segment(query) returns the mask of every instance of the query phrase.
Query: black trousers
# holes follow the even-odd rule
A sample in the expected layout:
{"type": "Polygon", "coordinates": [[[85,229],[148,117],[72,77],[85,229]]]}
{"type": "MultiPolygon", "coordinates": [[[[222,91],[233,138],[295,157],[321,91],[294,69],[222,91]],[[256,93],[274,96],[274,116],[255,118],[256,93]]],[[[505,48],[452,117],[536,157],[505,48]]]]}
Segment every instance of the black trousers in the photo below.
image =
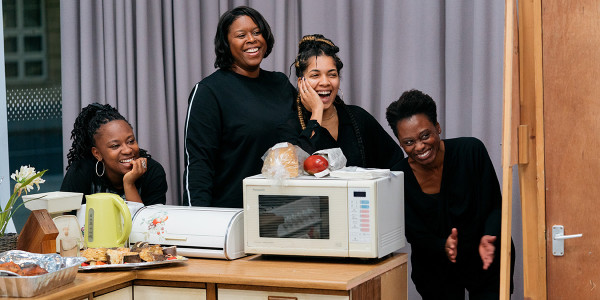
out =
{"type": "MultiPolygon", "coordinates": [[[[471,282],[463,280],[464,270],[460,270],[459,266],[447,262],[443,262],[449,266],[446,273],[435,274],[435,266],[431,265],[427,269],[430,276],[426,275],[418,280],[413,277],[413,281],[417,289],[423,300],[465,300],[465,291],[469,291],[469,300],[495,300],[499,299],[499,284],[500,280],[499,259],[497,259],[486,273],[486,276],[482,276],[471,282]]],[[[513,254],[511,258],[510,290],[511,294],[514,288],[513,279],[515,259],[514,254],[515,252],[514,245],[511,240],[511,249],[513,254]]],[[[413,276],[415,271],[413,263],[413,276]]]]}

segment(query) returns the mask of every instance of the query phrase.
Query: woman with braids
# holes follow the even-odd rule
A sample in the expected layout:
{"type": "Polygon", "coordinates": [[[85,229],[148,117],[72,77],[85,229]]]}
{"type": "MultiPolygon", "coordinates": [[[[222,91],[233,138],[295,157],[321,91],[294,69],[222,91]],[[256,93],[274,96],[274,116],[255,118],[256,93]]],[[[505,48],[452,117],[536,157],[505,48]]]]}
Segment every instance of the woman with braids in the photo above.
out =
{"type": "Polygon", "coordinates": [[[139,148],[132,127],[122,115],[114,108],[107,104],[105,105],[94,103],[82,109],[75,121],[74,127],[71,133],[72,145],[67,156],[68,160],[67,172],[61,186],[61,191],[80,192],[86,195],[102,192],[114,193],[120,195],[124,200],[143,203],[144,205],[165,204],[167,188],[166,177],[163,167],[156,161],[151,158],[147,151],[139,148]]]}
{"type": "Polygon", "coordinates": [[[249,7],[241,6],[224,13],[219,20],[214,41],[216,54],[215,67],[219,69],[195,85],[189,98],[188,111],[185,128],[184,161],[185,169],[183,181],[184,187],[183,206],[243,207],[242,179],[260,173],[263,162],[260,157],[277,142],[277,135],[272,132],[280,124],[285,122],[295,95],[294,87],[283,73],[266,71],[260,68],[261,61],[270,54],[274,44],[274,38],[269,25],[259,12],[249,7]]]}
{"type": "Polygon", "coordinates": [[[376,168],[389,168],[402,160],[403,154],[400,148],[376,120],[373,116],[360,107],[352,105],[346,105],[338,95],[340,83],[340,74],[343,64],[337,54],[339,48],[330,40],[319,34],[303,36],[299,44],[299,51],[295,63],[295,68],[298,79],[298,94],[294,107],[294,111],[285,124],[279,126],[280,140],[290,142],[299,146],[310,154],[318,150],[333,148],[340,148],[346,157],[348,166],[354,166],[376,168]]]}

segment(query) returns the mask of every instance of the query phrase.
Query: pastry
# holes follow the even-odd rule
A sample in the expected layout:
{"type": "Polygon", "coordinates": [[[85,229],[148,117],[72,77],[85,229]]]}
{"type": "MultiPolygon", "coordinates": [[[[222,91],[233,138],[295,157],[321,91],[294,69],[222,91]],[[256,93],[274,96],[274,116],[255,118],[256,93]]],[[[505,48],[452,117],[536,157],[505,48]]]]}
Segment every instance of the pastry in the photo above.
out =
{"type": "Polygon", "coordinates": [[[150,245],[146,242],[138,241],[140,242],[136,242],[132,247],[131,245],[131,252],[139,252],[144,248],[150,247],[148,246],[150,245]]]}
{"type": "Polygon", "coordinates": [[[138,242],[129,248],[123,247],[107,249],[105,248],[89,248],[81,252],[81,256],[86,258],[88,262],[81,264],[84,266],[95,266],[102,265],[107,263],[112,264],[139,263],[146,262],[162,261],[175,258],[180,259],[176,255],[177,253],[176,246],[172,246],[163,248],[161,245],[150,245],[146,242],[138,242]]]}
{"type": "Polygon", "coordinates": [[[110,264],[122,264],[123,262],[124,252],[117,250],[108,249],[106,253],[110,264]]]}
{"type": "Polygon", "coordinates": [[[106,254],[108,249],[104,248],[87,248],[81,252],[81,256],[85,257],[88,261],[100,261],[104,262],[108,261],[108,259],[106,254]]]}
{"type": "Polygon", "coordinates": [[[165,247],[162,249],[162,253],[165,255],[177,256],[177,247],[175,246],[171,246],[169,247],[165,247]]]}
{"type": "Polygon", "coordinates": [[[123,263],[141,263],[142,261],[140,257],[139,253],[135,252],[127,252],[129,253],[124,253],[123,258],[123,263]]]}

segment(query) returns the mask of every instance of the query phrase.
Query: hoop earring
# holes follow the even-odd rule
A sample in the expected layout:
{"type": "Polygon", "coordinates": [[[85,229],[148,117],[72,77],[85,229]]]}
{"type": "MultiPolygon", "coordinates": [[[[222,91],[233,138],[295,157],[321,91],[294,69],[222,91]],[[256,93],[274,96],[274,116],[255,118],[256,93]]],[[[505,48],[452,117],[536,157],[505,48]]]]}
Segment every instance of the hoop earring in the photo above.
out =
{"type": "Polygon", "coordinates": [[[105,166],[103,162],[99,160],[98,160],[96,164],[95,169],[96,174],[98,177],[102,177],[104,175],[105,171],[105,166]],[[101,163],[102,163],[102,174],[99,174],[98,169],[98,164],[101,163]]]}

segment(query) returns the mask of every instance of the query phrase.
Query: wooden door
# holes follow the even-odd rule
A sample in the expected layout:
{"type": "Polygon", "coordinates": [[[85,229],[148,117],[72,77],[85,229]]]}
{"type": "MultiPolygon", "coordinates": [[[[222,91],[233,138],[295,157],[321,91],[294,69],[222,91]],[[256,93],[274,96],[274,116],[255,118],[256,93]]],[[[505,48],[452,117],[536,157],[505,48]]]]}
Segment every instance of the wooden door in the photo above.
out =
{"type": "Polygon", "coordinates": [[[593,0],[542,0],[543,83],[545,146],[547,291],[547,299],[600,299],[600,26],[600,2],[593,0]],[[564,241],[564,256],[554,256],[552,252],[552,225],[564,225],[566,235],[582,233],[583,237],[564,241]]]}

